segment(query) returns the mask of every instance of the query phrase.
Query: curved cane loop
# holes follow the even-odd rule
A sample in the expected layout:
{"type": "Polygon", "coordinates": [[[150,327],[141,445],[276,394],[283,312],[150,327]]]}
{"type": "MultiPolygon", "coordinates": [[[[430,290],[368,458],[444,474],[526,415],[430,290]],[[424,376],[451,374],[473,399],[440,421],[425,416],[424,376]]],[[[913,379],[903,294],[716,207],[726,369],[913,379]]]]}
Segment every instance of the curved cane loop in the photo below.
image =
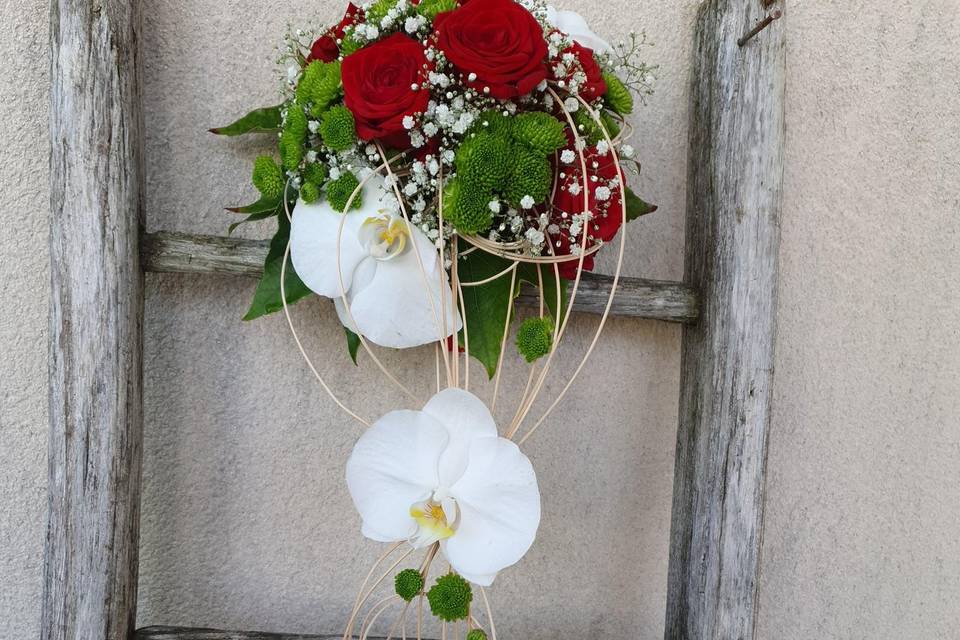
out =
{"type": "MultiPolygon", "coordinates": [[[[445,306],[441,309],[439,316],[430,287],[430,283],[419,251],[414,243],[414,252],[430,304],[436,326],[439,333],[438,341],[445,342],[447,337],[446,326],[447,310],[445,306]]],[[[384,162],[388,181],[391,185],[397,198],[400,209],[407,226],[408,233],[413,237],[413,226],[411,222],[395,175],[391,168],[385,151],[380,143],[375,142],[377,150],[384,162]]],[[[442,261],[438,272],[441,282],[440,288],[441,298],[441,305],[445,305],[443,298],[446,287],[446,276],[445,265],[442,261]]],[[[442,246],[442,228],[440,245],[442,246]]]]}
{"type": "Polygon", "coordinates": [[[382,363],[370,347],[368,342],[362,334],[352,314],[351,305],[347,296],[342,273],[341,256],[343,233],[348,213],[353,203],[373,176],[382,171],[389,166],[390,161],[385,159],[384,163],[365,176],[351,194],[347,201],[342,213],[337,233],[337,240],[335,246],[335,258],[341,298],[347,318],[352,325],[358,329],[356,334],[365,351],[389,380],[414,401],[419,403],[420,399],[396,378],[382,363]]]}
{"type": "Polygon", "coordinates": [[[496,369],[493,395],[491,405],[491,413],[495,411],[498,397],[498,393],[501,379],[503,360],[508,336],[511,323],[514,294],[517,278],[517,271],[518,263],[514,262],[511,268],[511,280],[505,316],[504,330],[496,369]]]}
{"type": "Polygon", "coordinates": [[[624,177],[617,153],[614,149],[612,141],[597,112],[591,108],[587,102],[577,97],[597,124],[605,139],[610,146],[610,151],[616,168],[621,194],[620,198],[622,219],[618,259],[609,295],[599,325],[589,346],[583,358],[571,377],[558,396],[541,417],[520,440],[517,444],[521,445],[528,440],[561,401],[577,378],[594,350],[608,318],[619,282],[621,276],[626,243],[626,228],[627,220],[626,197],[626,186],[624,177]]]}
{"type": "MultiPolygon", "coordinates": [[[[281,299],[283,309],[289,328],[300,353],[306,362],[309,368],[323,389],[334,403],[347,414],[368,428],[371,424],[346,406],[332,390],[320,374],[305,350],[294,326],[287,301],[285,282],[287,266],[290,252],[290,243],[288,240],[281,265],[280,281],[281,299]]],[[[288,197],[289,180],[284,188],[283,198],[285,210],[289,219],[288,197]]]]}

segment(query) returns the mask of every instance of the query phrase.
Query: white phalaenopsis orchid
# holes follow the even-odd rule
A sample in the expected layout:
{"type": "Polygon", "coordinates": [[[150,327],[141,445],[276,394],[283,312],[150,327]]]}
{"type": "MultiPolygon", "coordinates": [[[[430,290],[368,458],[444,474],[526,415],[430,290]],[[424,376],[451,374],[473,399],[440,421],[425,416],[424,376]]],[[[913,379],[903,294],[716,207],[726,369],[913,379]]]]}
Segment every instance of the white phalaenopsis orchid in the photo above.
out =
{"type": "Polygon", "coordinates": [[[597,54],[610,53],[614,51],[613,47],[605,40],[592,31],[583,17],[576,12],[564,10],[557,10],[554,6],[547,5],[547,22],[557,29],[571,36],[573,40],[581,45],[589,48],[597,54]]]}
{"type": "Polygon", "coordinates": [[[362,207],[343,214],[324,201],[314,204],[298,202],[293,213],[290,236],[292,262],[299,277],[315,293],[335,300],[337,312],[343,324],[378,345],[396,348],[408,348],[443,339],[459,331],[462,321],[453,306],[453,299],[447,277],[434,244],[415,225],[411,225],[400,215],[397,199],[386,187],[382,177],[373,176],[362,190],[362,207]],[[343,222],[339,251],[342,288],[337,266],[337,243],[343,222]],[[349,305],[349,315],[343,301],[343,290],[349,305]]]}
{"type": "Polygon", "coordinates": [[[533,543],[540,520],[540,495],[532,464],[513,442],[498,436],[495,422],[484,402],[470,393],[453,387],[435,395],[421,411],[392,411],[372,425],[358,441],[347,464],[347,481],[350,493],[363,521],[362,532],[368,538],[382,542],[409,540],[416,548],[439,542],[450,565],[466,579],[482,586],[490,586],[499,571],[518,562],[533,543]]]}

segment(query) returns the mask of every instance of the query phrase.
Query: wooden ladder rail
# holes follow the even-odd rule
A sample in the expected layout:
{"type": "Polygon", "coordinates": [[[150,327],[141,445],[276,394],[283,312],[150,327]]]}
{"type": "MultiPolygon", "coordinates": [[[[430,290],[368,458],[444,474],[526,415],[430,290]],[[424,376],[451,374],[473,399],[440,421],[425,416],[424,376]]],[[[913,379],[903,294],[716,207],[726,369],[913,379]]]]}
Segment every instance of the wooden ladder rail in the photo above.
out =
{"type": "MultiPolygon", "coordinates": [[[[152,627],[135,632],[142,420],[142,346],[143,270],[256,274],[263,256],[263,242],[161,233],[140,237],[143,220],[142,122],[140,96],[140,0],[53,0],[51,6],[51,203],[50,414],[48,514],[41,630],[42,640],[289,638],[319,637],[152,627]]],[[[746,639],[753,636],[772,367],[778,235],[782,178],[784,36],[781,26],[735,50],[735,40],[763,17],[770,0],[706,0],[699,14],[691,126],[685,284],[627,278],[614,307],[619,315],[686,323],[682,351],[681,395],[666,623],[666,638],[746,639]]],[[[591,312],[609,287],[609,279],[590,275],[578,310],[591,312]]]]}

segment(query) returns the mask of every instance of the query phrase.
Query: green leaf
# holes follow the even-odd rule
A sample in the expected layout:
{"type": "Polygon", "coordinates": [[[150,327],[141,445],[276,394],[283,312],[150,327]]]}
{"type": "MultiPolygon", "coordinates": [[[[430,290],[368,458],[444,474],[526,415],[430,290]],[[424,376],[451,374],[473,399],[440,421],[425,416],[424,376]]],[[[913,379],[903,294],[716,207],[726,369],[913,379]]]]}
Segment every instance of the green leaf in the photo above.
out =
{"type": "Polygon", "coordinates": [[[626,197],[627,221],[632,221],[642,216],[653,212],[657,210],[657,205],[653,205],[646,202],[640,198],[630,189],[626,187],[626,197]]]}
{"type": "Polygon", "coordinates": [[[251,133],[264,133],[279,132],[282,123],[281,106],[275,106],[254,110],[227,126],[211,129],[210,132],[218,135],[235,136],[251,133]]]}
{"type": "Polygon", "coordinates": [[[274,213],[278,213],[281,208],[281,198],[277,197],[272,197],[262,196],[258,201],[249,205],[236,207],[228,207],[227,211],[240,214],[255,214],[269,212],[274,213]]]}
{"type": "MultiPolygon", "coordinates": [[[[271,242],[264,268],[264,274],[257,287],[251,307],[243,319],[249,321],[278,311],[283,308],[280,280],[283,264],[283,260],[290,234],[290,225],[284,216],[278,216],[279,228],[271,242]]],[[[311,294],[294,270],[291,262],[286,267],[285,288],[287,305],[292,304],[311,294]]]]}
{"type": "Polygon", "coordinates": [[[263,220],[277,215],[277,211],[271,211],[269,212],[260,212],[252,214],[240,221],[233,223],[228,226],[228,235],[231,235],[239,227],[244,224],[263,220]]]}
{"type": "Polygon", "coordinates": [[[350,356],[355,365],[359,364],[357,359],[359,347],[361,346],[360,337],[350,329],[344,326],[344,330],[346,335],[348,350],[350,356]]]}
{"type": "MultiPolygon", "coordinates": [[[[493,281],[479,286],[463,286],[463,298],[466,328],[469,340],[469,354],[481,362],[491,378],[495,375],[499,359],[507,313],[512,311],[513,301],[510,297],[511,274],[507,273],[493,281]]],[[[512,262],[478,249],[458,261],[458,275],[462,283],[482,281],[504,271],[512,262]]],[[[470,246],[461,241],[460,250],[464,251],[470,246]]],[[[519,293],[519,282],[514,289],[519,293]]]]}

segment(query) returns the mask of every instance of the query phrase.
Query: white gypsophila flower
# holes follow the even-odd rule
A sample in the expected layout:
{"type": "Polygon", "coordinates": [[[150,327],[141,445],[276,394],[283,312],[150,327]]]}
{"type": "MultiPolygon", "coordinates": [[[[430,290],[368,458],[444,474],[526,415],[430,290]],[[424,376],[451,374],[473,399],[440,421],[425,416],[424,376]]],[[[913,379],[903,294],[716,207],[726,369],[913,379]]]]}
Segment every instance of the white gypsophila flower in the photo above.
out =
{"type": "Polygon", "coordinates": [[[529,228],[525,234],[525,238],[532,244],[536,246],[542,246],[544,242],[545,236],[540,230],[533,228],[529,228]]]}
{"type": "Polygon", "coordinates": [[[634,148],[630,145],[623,145],[621,148],[621,153],[624,157],[628,158],[632,158],[634,156],[635,152],[634,148]]]}
{"type": "Polygon", "coordinates": [[[581,193],[582,187],[579,182],[572,182],[568,188],[569,193],[575,196],[581,193]]]}
{"type": "Polygon", "coordinates": [[[415,124],[415,119],[409,115],[405,115],[402,120],[402,125],[406,130],[410,130],[414,128],[415,124]]]}
{"type": "Polygon", "coordinates": [[[334,299],[338,315],[344,325],[378,345],[395,348],[408,348],[440,340],[456,333],[462,326],[460,315],[452,305],[452,291],[434,246],[421,231],[396,214],[399,204],[383,179],[375,175],[363,188],[361,209],[342,214],[325,201],[306,205],[301,199],[294,209],[290,233],[290,252],[294,268],[304,283],[318,295],[334,299]],[[349,303],[349,315],[343,298],[349,303]]]}
{"type": "Polygon", "coordinates": [[[597,143],[596,148],[597,153],[601,156],[605,156],[609,151],[609,145],[606,140],[602,140],[597,143]]]}
{"type": "Polygon", "coordinates": [[[500,212],[501,208],[501,203],[497,200],[493,200],[488,203],[489,210],[495,214],[500,212]]]}
{"type": "Polygon", "coordinates": [[[546,8],[546,21],[560,31],[568,35],[576,42],[598,54],[613,53],[614,49],[609,43],[591,30],[583,17],[572,11],[561,11],[549,5],[546,8]]]}
{"type": "Polygon", "coordinates": [[[573,113],[579,110],[580,106],[579,101],[573,97],[569,97],[564,100],[564,109],[568,112],[573,113]]]}
{"type": "Polygon", "coordinates": [[[526,195],[520,200],[520,204],[523,209],[529,209],[533,207],[535,203],[533,197],[529,195],[526,195]]]}
{"type": "Polygon", "coordinates": [[[610,189],[605,186],[600,186],[595,189],[595,198],[599,201],[606,201],[610,199],[611,193],[610,189]]]}
{"type": "Polygon", "coordinates": [[[572,150],[566,148],[561,154],[560,158],[562,163],[567,164],[573,163],[576,157],[576,153],[572,150]]]}

